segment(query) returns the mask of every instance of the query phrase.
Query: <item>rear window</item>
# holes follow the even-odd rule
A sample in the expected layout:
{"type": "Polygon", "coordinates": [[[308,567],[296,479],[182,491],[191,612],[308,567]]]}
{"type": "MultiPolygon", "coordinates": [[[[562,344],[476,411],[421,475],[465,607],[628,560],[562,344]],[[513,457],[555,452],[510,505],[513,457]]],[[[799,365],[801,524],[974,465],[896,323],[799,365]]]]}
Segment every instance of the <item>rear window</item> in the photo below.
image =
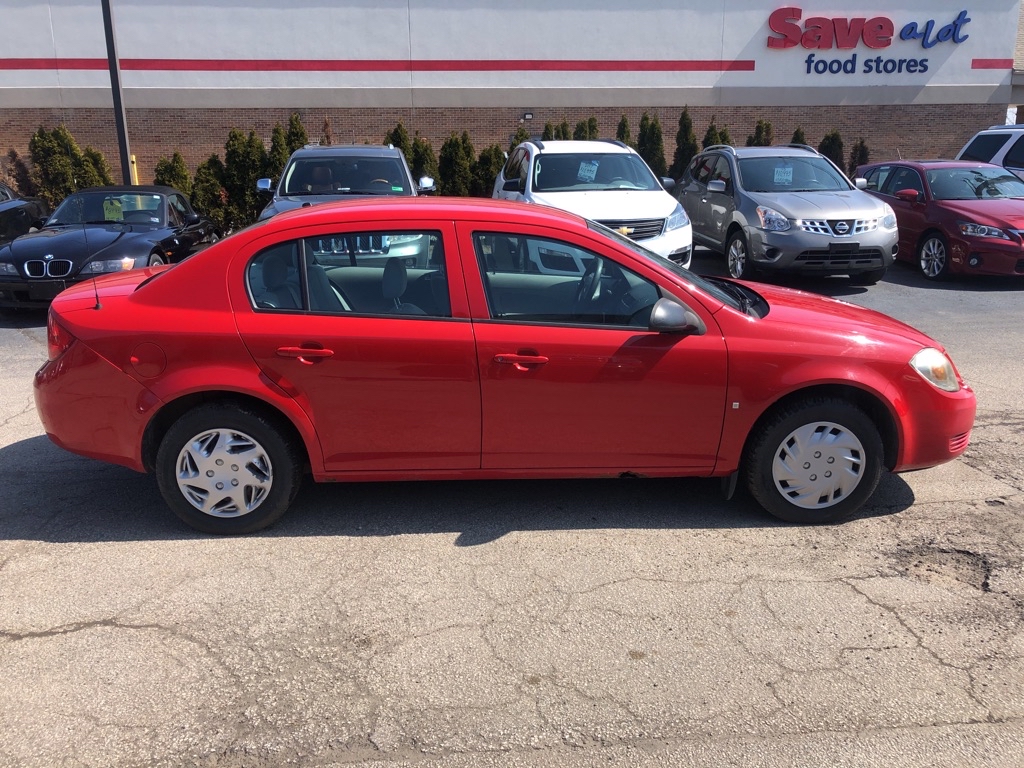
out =
{"type": "Polygon", "coordinates": [[[1007,133],[989,133],[978,135],[962,152],[959,159],[971,160],[983,162],[990,162],[995,155],[1011,135],[1007,133]]]}

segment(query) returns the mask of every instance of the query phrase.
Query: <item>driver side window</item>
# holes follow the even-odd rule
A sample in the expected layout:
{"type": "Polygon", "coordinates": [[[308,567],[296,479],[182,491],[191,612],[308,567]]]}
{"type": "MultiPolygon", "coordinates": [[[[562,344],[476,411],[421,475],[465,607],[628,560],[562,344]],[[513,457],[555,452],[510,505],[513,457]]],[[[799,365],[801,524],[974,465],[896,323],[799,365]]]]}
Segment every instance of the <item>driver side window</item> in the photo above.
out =
{"type": "Polygon", "coordinates": [[[541,237],[521,236],[504,233],[474,233],[474,244],[492,320],[505,322],[562,325],[590,325],[647,328],[652,307],[661,295],[655,284],[611,259],[563,242],[541,237]]]}

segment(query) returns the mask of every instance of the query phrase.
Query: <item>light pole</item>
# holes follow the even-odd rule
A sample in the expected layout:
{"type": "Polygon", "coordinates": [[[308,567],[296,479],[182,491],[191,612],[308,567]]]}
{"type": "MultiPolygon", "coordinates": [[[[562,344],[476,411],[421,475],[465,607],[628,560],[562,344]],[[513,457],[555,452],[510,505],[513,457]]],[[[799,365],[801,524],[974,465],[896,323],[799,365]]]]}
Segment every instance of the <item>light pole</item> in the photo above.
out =
{"type": "Polygon", "coordinates": [[[113,20],[110,5],[110,0],[101,0],[110,77],[116,130],[118,141],[123,181],[125,185],[132,185],[131,158],[127,130],[126,117],[123,105],[119,63],[116,46],[113,20]]]}

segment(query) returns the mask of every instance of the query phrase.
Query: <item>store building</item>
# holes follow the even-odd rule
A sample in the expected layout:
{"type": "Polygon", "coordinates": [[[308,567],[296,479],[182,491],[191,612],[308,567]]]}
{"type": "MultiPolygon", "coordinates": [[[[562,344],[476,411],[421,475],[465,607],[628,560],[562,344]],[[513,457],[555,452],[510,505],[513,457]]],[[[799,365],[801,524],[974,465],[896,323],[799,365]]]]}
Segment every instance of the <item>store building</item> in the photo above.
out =
{"type": "MultiPolygon", "coordinates": [[[[328,123],[335,142],[378,143],[399,121],[438,147],[453,132],[467,131],[477,150],[495,142],[505,146],[520,124],[539,136],[546,122],[571,124],[596,116],[602,136],[612,137],[623,114],[636,134],[643,112],[659,116],[670,161],[680,110],[688,106],[699,139],[712,119],[742,145],[759,118],[771,121],[777,141],[787,141],[798,126],[813,145],[834,127],[848,145],[863,137],[873,158],[951,156],[979,128],[1003,122],[1024,83],[1014,78],[1014,66],[1024,67],[1020,0],[991,0],[964,5],[964,0],[895,0],[891,3],[795,0],[788,5],[760,0],[723,0],[719,4],[660,0],[525,0],[512,6],[459,0],[382,0],[369,4],[267,0],[188,2],[181,0],[110,0],[130,139],[142,181],[150,181],[156,160],[180,150],[192,168],[222,147],[231,128],[253,129],[268,142],[273,126],[298,111],[312,138],[328,123]]],[[[65,123],[81,145],[92,145],[119,167],[101,3],[52,0],[7,5],[3,13],[9,34],[0,57],[0,150],[26,154],[32,132],[65,123]]]]}

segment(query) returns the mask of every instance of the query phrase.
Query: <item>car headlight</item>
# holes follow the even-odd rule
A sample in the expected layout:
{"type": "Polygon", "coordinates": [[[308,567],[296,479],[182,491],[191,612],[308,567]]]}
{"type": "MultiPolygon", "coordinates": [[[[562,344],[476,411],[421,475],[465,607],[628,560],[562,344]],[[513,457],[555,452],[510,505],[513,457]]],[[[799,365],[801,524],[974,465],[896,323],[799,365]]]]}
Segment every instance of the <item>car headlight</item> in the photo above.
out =
{"type": "Polygon", "coordinates": [[[0,262],[0,274],[13,275],[19,275],[18,271],[14,264],[5,262],[0,262]]]}
{"type": "Polygon", "coordinates": [[[910,364],[922,377],[938,388],[948,392],[956,392],[961,388],[951,361],[947,356],[937,349],[933,348],[923,348],[911,359],[910,364]]]}
{"type": "Polygon", "coordinates": [[[897,226],[897,219],[893,208],[889,204],[885,203],[884,206],[884,214],[881,222],[881,226],[886,229],[895,229],[897,226]]]}
{"type": "Polygon", "coordinates": [[[766,231],[784,231],[791,228],[791,223],[787,218],[777,211],[771,208],[762,206],[758,206],[756,211],[760,221],[761,228],[766,231]]]}
{"type": "Polygon", "coordinates": [[[677,203],[674,209],[667,219],[665,226],[665,232],[667,232],[690,225],[690,221],[681,204],[677,203]]]}
{"type": "Polygon", "coordinates": [[[1010,240],[1009,235],[1001,229],[968,221],[959,221],[958,224],[960,231],[963,236],[990,238],[1010,240]]]}
{"type": "Polygon", "coordinates": [[[130,270],[134,268],[135,264],[135,260],[129,257],[125,257],[120,259],[104,260],[95,260],[85,265],[82,270],[83,274],[96,274],[130,270]]]}

